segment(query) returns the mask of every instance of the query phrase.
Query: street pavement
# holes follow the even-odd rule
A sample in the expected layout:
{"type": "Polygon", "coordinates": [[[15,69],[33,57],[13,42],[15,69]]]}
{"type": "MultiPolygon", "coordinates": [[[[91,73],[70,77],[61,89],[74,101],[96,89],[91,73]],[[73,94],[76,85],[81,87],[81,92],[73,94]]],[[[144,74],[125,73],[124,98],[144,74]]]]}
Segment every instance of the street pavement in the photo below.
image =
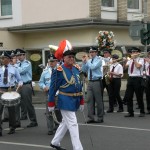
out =
{"type": "MultiPolygon", "coordinates": [[[[121,113],[114,112],[109,114],[105,113],[104,119],[104,123],[89,124],[85,124],[85,119],[87,115],[87,108],[85,103],[85,108],[84,113],[77,112],[77,116],[79,125],[80,137],[84,150],[150,150],[150,115],[146,115],[145,117],[138,117],[139,113],[139,109],[136,109],[136,101],[134,101],[135,111],[135,118],[125,118],[124,116],[127,112],[126,106],[124,106],[125,112],[121,113]]],[[[54,135],[47,135],[47,129],[45,115],[45,105],[44,94],[36,92],[33,98],[33,102],[36,111],[38,123],[38,127],[30,128],[25,128],[29,124],[29,120],[22,121],[22,128],[18,129],[15,134],[11,135],[7,135],[8,129],[8,123],[3,123],[3,135],[0,139],[0,150],[47,150],[45,149],[53,150],[49,145],[54,135]]],[[[67,133],[60,144],[68,150],[72,150],[72,147],[69,133],[67,133]]],[[[108,100],[104,101],[105,110],[109,109],[108,108],[108,100]]],[[[107,99],[107,96],[104,98],[107,99]]],[[[117,108],[114,109],[117,110],[117,108]]]]}

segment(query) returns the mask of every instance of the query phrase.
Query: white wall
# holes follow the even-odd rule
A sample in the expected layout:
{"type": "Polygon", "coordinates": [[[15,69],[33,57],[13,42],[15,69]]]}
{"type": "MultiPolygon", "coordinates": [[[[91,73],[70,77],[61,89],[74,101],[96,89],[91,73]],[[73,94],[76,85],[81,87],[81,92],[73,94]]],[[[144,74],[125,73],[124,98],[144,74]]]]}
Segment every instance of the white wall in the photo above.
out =
{"type": "Polygon", "coordinates": [[[21,2],[23,1],[19,0],[12,0],[12,13],[13,13],[12,17],[8,18],[3,18],[5,17],[1,18],[0,19],[0,28],[5,27],[10,27],[15,26],[22,25],[22,12],[21,8],[22,10],[21,2]]]}
{"type": "Polygon", "coordinates": [[[51,22],[65,20],[70,20],[89,17],[89,1],[87,0],[22,0],[22,8],[23,20],[23,24],[37,23],[40,22],[51,22]]]}

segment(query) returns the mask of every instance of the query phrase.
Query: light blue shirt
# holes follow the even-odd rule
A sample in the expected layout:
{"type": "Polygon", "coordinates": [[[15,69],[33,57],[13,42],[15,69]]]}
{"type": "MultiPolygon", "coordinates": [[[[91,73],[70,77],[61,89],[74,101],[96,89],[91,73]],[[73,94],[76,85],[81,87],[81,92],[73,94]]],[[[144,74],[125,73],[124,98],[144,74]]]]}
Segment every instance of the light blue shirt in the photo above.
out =
{"type": "Polygon", "coordinates": [[[50,86],[51,76],[52,72],[52,68],[51,67],[47,67],[49,68],[44,69],[42,73],[39,81],[39,85],[41,89],[45,89],[43,88],[47,87],[49,88],[50,86]]]}
{"type": "Polygon", "coordinates": [[[15,86],[17,80],[18,84],[20,84],[21,86],[22,82],[21,77],[19,73],[19,72],[16,67],[15,67],[10,64],[9,63],[7,68],[8,70],[8,80],[7,78],[8,82],[9,83],[5,84],[3,83],[4,75],[5,67],[3,66],[0,67],[0,87],[10,87],[15,86]]]}
{"type": "Polygon", "coordinates": [[[101,58],[97,56],[96,56],[93,58],[93,62],[92,59],[89,59],[86,63],[82,63],[82,70],[83,72],[87,72],[88,76],[88,80],[90,80],[90,68],[92,72],[92,80],[97,80],[101,78],[102,78],[102,69],[101,71],[102,63],[102,58],[101,58]],[[92,64],[91,62],[92,60],[92,64]]]}
{"type": "Polygon", "coordinates": [[[24,83],[31,81],[32,81],[32,69],[31,62],[25,59],[25,61],[24,59],[21,63],[21,61],[17,63],[17,68],[24,83]]]}

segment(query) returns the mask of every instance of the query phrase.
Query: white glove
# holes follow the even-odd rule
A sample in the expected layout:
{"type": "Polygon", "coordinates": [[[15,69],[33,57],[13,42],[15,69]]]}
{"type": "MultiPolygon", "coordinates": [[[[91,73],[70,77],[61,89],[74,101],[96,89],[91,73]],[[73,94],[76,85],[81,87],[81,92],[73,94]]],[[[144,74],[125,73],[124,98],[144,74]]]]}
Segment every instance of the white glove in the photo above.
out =
{"type": "Polygon", "coordinates": [[[55,111],[54,110],[55,107],[48,107],[49,112],[55,111]]]}
{"type": "Polygon", "coordinates": [[[79,109],[82,113],[84,109],[84,105],[80,105],[79,109]]]}

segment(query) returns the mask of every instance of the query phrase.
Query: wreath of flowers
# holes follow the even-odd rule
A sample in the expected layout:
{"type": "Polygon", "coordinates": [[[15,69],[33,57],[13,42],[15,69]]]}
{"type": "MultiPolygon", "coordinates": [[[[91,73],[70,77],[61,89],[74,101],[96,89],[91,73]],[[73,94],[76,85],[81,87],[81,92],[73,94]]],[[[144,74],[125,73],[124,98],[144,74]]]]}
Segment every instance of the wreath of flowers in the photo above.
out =
{"type": "Polygon", "coordinates": [[[113,49],[115,48],[115,43],[113,37],[114,39],[114,35],[112,31],[99,31],[99,33],[97,37],[96,36],[96,40],[100,49],[106,48],[113,49]]]}

